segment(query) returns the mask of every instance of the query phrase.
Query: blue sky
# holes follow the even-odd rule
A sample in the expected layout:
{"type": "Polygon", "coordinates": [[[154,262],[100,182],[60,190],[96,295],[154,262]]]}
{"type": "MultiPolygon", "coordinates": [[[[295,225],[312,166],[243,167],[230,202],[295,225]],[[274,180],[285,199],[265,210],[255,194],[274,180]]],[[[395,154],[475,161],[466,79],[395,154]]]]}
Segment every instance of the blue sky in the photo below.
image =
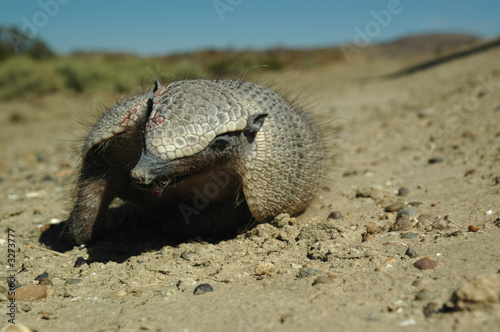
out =
{"type": "Polygon", "coordinates": [[[288,47],[299,48],[335,45],[344,42],[353,42],[359,32],[367,34],[370,42],[386,41],[410,34],[434,32],[458,32],[475,34],[488,39],[500,34],[500,0],[360,0],[356,1],[338,0],[179,0],[171,1],[149,0],[109,0],[105,1],[89,0],[0,0],[0,25],[17,25],[30,34],[43,39],[56,51],[63,54],[78,50],[93,51],[122,51],[145,55],[156,55],[210,48],[225,49],[288,47]]]}

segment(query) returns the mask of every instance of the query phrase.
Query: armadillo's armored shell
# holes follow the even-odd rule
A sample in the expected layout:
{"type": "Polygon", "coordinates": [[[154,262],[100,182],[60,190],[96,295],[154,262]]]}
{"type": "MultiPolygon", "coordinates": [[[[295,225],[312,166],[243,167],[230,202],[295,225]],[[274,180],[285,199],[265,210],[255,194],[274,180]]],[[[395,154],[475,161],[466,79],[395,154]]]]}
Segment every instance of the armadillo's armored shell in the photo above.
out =
{"type": "Polygon", "coordinates": [[[92,147],[111,138],[116,135],[125,131],[127,127],[131,127],[135,125],[148,114],[148,104],[153,97],[153,93],[145,93],[143,94],[134,96],[123,101],[114,106],[102,115],[91,131],[83,147],[82,155],[85,156],[92,147]]]}
{"type": "Polygon", "coordinates": [[[233,89],[229,89],[223,82],[200,80],[192,80],[175,82],[160,88],[154,94],[152,111],[148,120],[145,134],[146,150],[162,160],[171,160],[191,156],[204,150],[217,135],[242,130],[246,127],[249,113],[257,112],[259,109],[250,109],[248,105],[253,104],[250,100],[246,100],[233,89]]]}
{"type": "Polygon", "coordinates": [[[226,81],[225,83],[234,87],[253,104],[248,104],[251,108],[260,109],[269,114],[261,129],[257,132],[252,149],[245,157],[242,173],[242,179],[243,191],[248,205],[254,217],[259,221],[268,221],[280,213],[286,212],[291,215],[303,211],[314,197],[322,179],[323,167],[323,148],[319,132],[313,121],[308,114],[296,107],[274,92],[254,84],[243,82],[226,81]]]}

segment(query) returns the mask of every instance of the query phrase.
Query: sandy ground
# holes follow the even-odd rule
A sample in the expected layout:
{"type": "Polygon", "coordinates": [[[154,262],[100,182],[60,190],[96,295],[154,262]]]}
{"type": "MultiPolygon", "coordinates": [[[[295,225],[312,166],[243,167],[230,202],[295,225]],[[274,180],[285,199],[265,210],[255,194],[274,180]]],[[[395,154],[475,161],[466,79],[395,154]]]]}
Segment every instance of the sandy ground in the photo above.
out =
{"type": "MultiPolygon", "coordinates": [[[[144,221],[90,247],[57,249],[57,222],[67,219],[72,178],[77,162],[79,127],[75,121],[100,102],[111,103],[116,96],[53,96],[0,104],[0,262],[8,266],[8,228],[15,237],[15,276],[20,285],[46,284],[47,297],[34,301],[16,300],[15,321],[37,331],[285,331],[293,330],[326,331],[500,331],[500,218],[500,50],[492,50],[412,75],[387,81],[366,81],[361,78],[389,72],[405,65],[405,61],[355,59],[350,65],[344,64],[286,75],[290,91],[299,91],[305,100],[317,99],[312,110],[324,125],[329,140],[337,129],[337,146],[327,181],[310,209],[298,217],[258,226],[234,238],[212,244],[199,238],[180,242],[144,221]],[[403,201],[411,216],[395,225],[397,212],[385,212],[386,205],[403,201]],[[453,301],[455,290],[485,273],[491,276],[468,286],[468,293],[453,301]],[[420,270],[413,264],[426,256],[438,264],[434,269],[420,270]],[[214,291],[194,296],[193,290],[200,284],[210,284],[214,291]],[[334,210],[343,214],[341,219],[327,218],[334,210]],[[397,196],[400,187],[408,188],[408,196],[397,196]],[[34,279],[45,271],[49,275],[41,282],[34,279]],[[406,254],[408,247],[417,253],[413,258],[406,254]]],[[[8,325],[7,271],[2,269],[0,302],[1,325],[8,325]]]]}

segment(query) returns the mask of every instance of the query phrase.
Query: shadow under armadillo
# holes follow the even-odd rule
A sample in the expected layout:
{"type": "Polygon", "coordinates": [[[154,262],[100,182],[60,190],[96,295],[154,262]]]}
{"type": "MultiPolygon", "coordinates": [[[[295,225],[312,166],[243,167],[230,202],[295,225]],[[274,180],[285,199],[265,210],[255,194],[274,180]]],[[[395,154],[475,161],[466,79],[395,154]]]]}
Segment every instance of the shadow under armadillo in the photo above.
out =
{"type": "MultiPolygon", "coordinates": [[[[105,263],[110,261],[121,263],[132,257],[148,251],[157,251],[161,253],[161,249],[166,246],[175,247],[182,243],[192,241],[204,241],[210,243],[216,243],[222,240],[230,239],[252,228],[256,225],[244,200],[236,208],[233,201],[226,201],[205,206],[199,211],[189,211],[178,210],[147,211],[129,203],[124,203],[117,207],[110,208],[107,213],[105,230],[99,240],[86,246],[88,254],[88,262],[100,262],[105,263]]],[[[60,252],[66,252],[74,249],[74,243],[60,236],[66,231],[67,220],[42,232],[39,242],[51,249],[60,252]]]]}

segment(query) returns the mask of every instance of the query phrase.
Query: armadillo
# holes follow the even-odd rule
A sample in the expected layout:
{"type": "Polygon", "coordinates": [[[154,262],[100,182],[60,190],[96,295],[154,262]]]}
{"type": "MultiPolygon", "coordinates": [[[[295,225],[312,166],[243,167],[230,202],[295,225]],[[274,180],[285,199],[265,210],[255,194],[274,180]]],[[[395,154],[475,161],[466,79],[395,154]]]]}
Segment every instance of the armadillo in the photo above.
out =
{"type": "MultiPolygon", "coordinates": [[[[178,208],[184,217],[200,214],[207,204],[244,199],[245,207],[257,222],[268,222],[280,213],[297,214],[306,209],[314,197],[322,179],[324,152],[318,128],[307,113],[278,94],[257,84],[231,80],[200,80],[175,81],[165,86],[156,82],[153,91],[134,96],[117,104],[104,113],[92,129],[83,147],[81,167],[77,183],[74,206],[68,219],[66,232],[75,243],[80,244],[98,239],[105,230],[106,213],[112,200],[117,197],[134,204],[145,210],[167,211],[178,208]]],[[[163,217],[170,218],[166,211],[163,217]]]]}

